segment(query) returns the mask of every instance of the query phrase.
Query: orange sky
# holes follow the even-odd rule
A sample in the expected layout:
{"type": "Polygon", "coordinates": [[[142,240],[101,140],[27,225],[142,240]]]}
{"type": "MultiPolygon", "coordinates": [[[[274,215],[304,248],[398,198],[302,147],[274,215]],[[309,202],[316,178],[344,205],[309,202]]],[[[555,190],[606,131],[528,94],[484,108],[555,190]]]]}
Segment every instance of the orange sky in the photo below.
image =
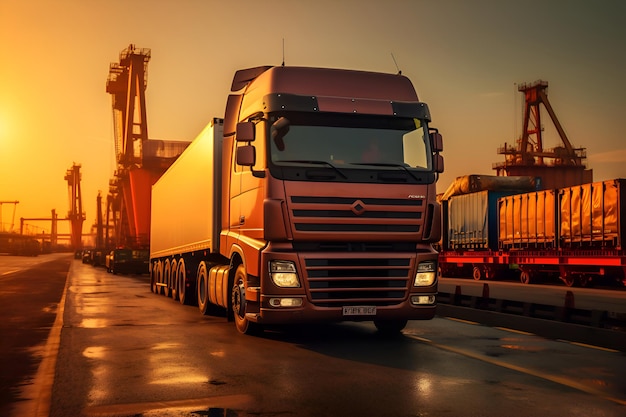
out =
{"type": "MultiPolygon", "coordinates": [[[[212,117],[222,117],[233,73],[240,68],[281,63],[284,38],[286,64],[396,72],[392,52],[403,74],[412,79],[422,100],[430,105],[434,125],[444,134],[446,170],[438,186],[443,191],[455,177],[467,174],[494,174],[492,163],[504,160],[495,150],[506,142],[512,143],[521,132],[521,95],[514,84],[547,79],[549,99],[573,146],[587,147],[588,165],[593,168],[595,181],[626,176],[626,143],[621,125],[626,109],[626,1],[534,0],[496,2],[491,0],[341,0],[296,1],[126,0],[89,1],[79,0],[0,0],[0,201],[18,200],[16,227],[20,217],[49,217],[53,208],[63,218],[69,209],[68,188],[63,176],[74,162],[82,165],[82,193],[86,214],[85,233],[94,221],[97,190],[108,191],[108,181],[115,169],[111,98],[104,90],[109,66],[130,43],[153,50],[148,70],[147,109],[148,134],[151,139],[191,140],[212,117]]],[[[545,116],[544,149],[560,144],[545,116]]],[[[5,205],[1,214],[5,230],[13,215],[13,207],[5,205]]]]}

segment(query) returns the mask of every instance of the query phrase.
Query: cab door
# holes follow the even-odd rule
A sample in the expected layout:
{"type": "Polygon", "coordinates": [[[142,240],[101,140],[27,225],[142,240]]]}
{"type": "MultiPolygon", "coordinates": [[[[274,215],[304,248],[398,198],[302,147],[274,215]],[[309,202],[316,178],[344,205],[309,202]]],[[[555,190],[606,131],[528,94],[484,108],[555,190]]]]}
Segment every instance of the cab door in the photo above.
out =
{"type": "Polygon", "coordinates": [[[258,120],[255,126],[255,140],[249,144],[254,146],[256,150],[256,161],[254,167],[239,167],[241,171],[239,177],[241,181],[240,186],[240,211],[239,218],[241,234],[253,239],[258,240],[263,239],[263,220],[264,216],[263,203],[265,197],[264,188],[266,171],[265,128],[265,121],[258,120]]]}
{"type": "Polygon", "coordinates": [[[241,235],[254,239],[263,239],[263,213],[264,185],[266,172],[264,131],[265,121],[258,121],[255,125],[255,140],[251,142],[234,141],[234,151],[231,158],[232,176],[230,187],[231,202],[230,209],[230,226],[231,232],[241,235]],[[238,165],[236,161],[237,147],[253,145],[256,150],[256,164],[252,167],[238,165]]]}

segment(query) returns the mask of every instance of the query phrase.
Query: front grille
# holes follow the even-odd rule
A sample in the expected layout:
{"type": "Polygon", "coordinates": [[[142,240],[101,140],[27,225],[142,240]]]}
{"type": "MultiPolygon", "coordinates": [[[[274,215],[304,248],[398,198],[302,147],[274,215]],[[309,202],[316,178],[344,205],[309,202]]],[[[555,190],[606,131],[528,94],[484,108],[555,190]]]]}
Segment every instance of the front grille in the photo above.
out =
{"type": "Polygon", "coordinates": [[[293,247],[296,252],[391,252],[395,253],[402,252],[414,252],[418,249],[415,242],[380,241],[366,242],[353,242],[331,241],[316,242],[314,241],[301,241],[297,242],[293,242],[293,247]]]}
{"type": "Polygon", "coordinates": [[[397,304],[406,299],[410,283],[410,272],[413,268],[411,257],[390,257],[389,254],[376,256],[371,255],[366,258],[353,257],[349,258],[334,258],[316,257],[305,255],[304,260],[308,290],[310,297],[310,302],[317,306],[326,307],[332,307],[358,305],[384,306],[397,304]]]}
{"type": "Polygon", "coordinates": [[[424,219],[424,199],[363,198],[351,197],[326,197],[292,196],[289,209],[293,220],[294,232],[343,233],[392,233],[397,234],[416,233],[420,232],[424,219]]]}

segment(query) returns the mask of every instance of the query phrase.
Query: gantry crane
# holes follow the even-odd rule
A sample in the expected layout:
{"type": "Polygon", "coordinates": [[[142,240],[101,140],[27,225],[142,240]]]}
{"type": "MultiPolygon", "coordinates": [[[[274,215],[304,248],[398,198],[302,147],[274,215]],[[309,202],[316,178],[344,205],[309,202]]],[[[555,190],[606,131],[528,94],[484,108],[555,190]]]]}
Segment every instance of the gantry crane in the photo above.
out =
{"type": "Polygon", "coordinates": [[[80,182],[81,182],[80,165],[74,163],[72,167],[66,171],[65,179],[68,183],[69,201],[69,208],[67,218],[70,222],[71,236],[70,240],[73,251],[82,249],[82,228],[85,217],[82,207],[82,199],[80,182]]]}
{"type": "Polygon", "coordinates": [[[573,148],[550,103],[547,96],[548,82],[539,80],[530,84],[520,84],[517,89],[524,94],[525,102],[523,120],[523,131],[515,146],[506,144],[497,151],[505,156],[505,163],[496,163],[493,167],[499,176],[532,176],[541,178],[541,183],[543,189],[565,187],[592,182],[592,170],[586,169],[585,163],[586,155],[586,148],[573,148]],[[541,123],[541,103],[544,106],[557,131],[563,145],[550,149],[545,149],[543,145],[543,127],[541,123]]]}
{"type": "Polygon", "coordinates": [[[115,151],[117,163],[117,169],[109,183],[109,195],[107,199],[107,214],[103,228],[108,236],[103,240],[109,243],[109,228],[113,229],[111,239],[117,247],[145,248],[149,245],[151,187],[162,174],[186,147],[188,142],[149,140],[146,116],[146,104],[145,91],[147,87],[147,67],[152,52],[147,48],[136,48],[132,43],[120,53],[119,63],[111,63],[106,84],[106,92],[112,95],[115,151]]]}

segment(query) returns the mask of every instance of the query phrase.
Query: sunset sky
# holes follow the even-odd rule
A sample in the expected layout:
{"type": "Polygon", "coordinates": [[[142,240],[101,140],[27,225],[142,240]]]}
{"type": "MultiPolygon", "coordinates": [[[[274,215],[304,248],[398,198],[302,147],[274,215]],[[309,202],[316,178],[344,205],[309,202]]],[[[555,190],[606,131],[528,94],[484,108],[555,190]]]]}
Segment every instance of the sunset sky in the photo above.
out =
{"type": "MultiPolygon", "coordinates": [[[[223,117],[225,102],[235,70],[260,65],[281,65],[284,44],[285,65],[345,68],[397,73],[393,57],[404,75],[412,80],[422,101],[429,103],[434,125],[444,136],[446,172],[440,178],[439,188],[442,192],[455,177],[468,174],[496,174],[491,165],[504,159],[495,151],[506,142],[513,144],[521,132],[522,96],[516,85],[541,79],[549,82],[548,97],[573,146],[587,148],[588,166],[594,170],[594,181],[626,177],[626,135],[622,124],[626,118],[626,1],[620,0],[430,0],[319,0],[315,1],[113,0],[0,0],[0,201],[17,200],[16,228],[20,217],[49,217],[53,208],[63,218],[70,208],[65,172],[75,163],[82,164],[82,196],[87,217],[84,233],[94,224],[98,189],[105,195],[115,167],[111,96],[104,91],[110,63],[119,61],[119,52],[130,44],[153,51],[148,69],[147,110],[148,135],[151,139],[192,140],[213,117],[223,117]]],[[[544,149],[561,144],[545,116],[544,149]]],[[[1,213],[4,226],[11,221],[14,207],[5,204],[1,213]]],[[[49,223],[35,223],[48,229],[49,223]]]]}

